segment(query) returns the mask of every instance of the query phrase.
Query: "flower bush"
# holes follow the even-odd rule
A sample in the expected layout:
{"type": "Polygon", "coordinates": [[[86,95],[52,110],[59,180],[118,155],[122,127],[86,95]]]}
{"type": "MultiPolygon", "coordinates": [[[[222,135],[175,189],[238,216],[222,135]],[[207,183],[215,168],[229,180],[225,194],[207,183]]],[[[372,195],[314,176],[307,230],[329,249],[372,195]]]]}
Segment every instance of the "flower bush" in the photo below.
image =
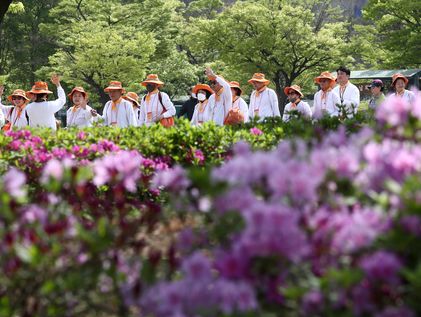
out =
{"type": "Polygon", "coordinates": [[[0,264],[3,273],[0,277],[0,316],[114,316],[171,317],[246,316],[420,316],[421,258],[418,251],[421,246],[421,146],[419,140],[421,97],[418,93],[415,104],[393,107],[397,100],[389,99],[375,113],[376,124],[359,124],[357,119],[341,121],[324,117],[315,124],[295,119],[281,125],[277,120],[234,127],[217,127],[211,124],[200,128],[188,127],[186,122],[180,120],[176,128],[166,129],[156,126],[146,129],[113,129],[61,130],[55,135],[45,131],[11,131],[0,137],[3,150],[0,155],[0,264]]]}

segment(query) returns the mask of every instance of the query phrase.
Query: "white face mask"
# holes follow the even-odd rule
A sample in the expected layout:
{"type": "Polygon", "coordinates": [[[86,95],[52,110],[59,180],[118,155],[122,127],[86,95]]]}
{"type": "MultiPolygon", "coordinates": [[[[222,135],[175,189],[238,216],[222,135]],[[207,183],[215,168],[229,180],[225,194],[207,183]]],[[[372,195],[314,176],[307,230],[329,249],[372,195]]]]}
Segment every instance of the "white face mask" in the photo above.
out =
{"type": "Polygon", "coordinates": [[[206,100],[206,94],[200,93],[197,94],[197,99],[200,101],[202,101],[206,100]]]}

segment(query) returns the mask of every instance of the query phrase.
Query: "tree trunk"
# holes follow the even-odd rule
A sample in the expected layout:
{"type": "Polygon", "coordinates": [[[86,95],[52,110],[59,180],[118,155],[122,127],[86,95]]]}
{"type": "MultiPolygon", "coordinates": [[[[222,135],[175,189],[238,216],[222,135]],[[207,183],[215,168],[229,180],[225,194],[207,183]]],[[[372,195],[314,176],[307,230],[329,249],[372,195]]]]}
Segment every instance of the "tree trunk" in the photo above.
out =
{"type": "Polygon", "coordinates": [[[12,0],[1,0],[0,3],[0,26],[2,25],[3,19],[5,15],[8,10],[9,7],[12,2],[12,0]]]}
{"type": "Polygon", "coordinates": [[[287,102],[287,97],[284,92],[285,87],[290,85],[290,82],[280,71],[276,73],[274,78],[273,79],[275,84],[277,96],[278,96],[278,104],[281,116],[283,115],[283,113],[285,106],[287,102]]]}

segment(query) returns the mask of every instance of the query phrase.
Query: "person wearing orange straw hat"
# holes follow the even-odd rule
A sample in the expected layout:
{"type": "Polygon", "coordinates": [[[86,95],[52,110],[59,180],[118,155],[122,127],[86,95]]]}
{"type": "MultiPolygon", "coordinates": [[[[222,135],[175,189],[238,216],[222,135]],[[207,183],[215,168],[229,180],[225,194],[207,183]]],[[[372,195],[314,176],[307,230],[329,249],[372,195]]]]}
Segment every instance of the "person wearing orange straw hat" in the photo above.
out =
{"type": "MultiPolygon", "coordinates": [[[[101,117],[103,119],[106,126],[116,126],[122,128],[133,126],[137,126],[137,122],[133,108],[132,103],[122,98],[123,94],[127,91],[122,87],[122,83],[118,81],[111,81],[108,86],[103,90],[109,95],[110,99],[104,106],[103,113],[101,117]]],[[[94,117],[98,115],[94,110],[93,115],[94,117]]]]}
{"type": "Polygon", "coordinates": [[[139,96],[134,92],[127,92],[125,96],[122,97],[132,103],[134,113],[136,118],[137,126],[140,126],[140,116],[141,110],[140,112],[139,96]]]}
{"type": "Polygon", "coordinates": [[[198,102],[195,107],[191,122],[192,125],[200,125],[210,120],[210,114],[208,105],[208,101],[214,92],[209,85],[205,84],[197,84],[192,88],[192,93],[196,95],[198,102]]]}
{"type": "MultiPolygon", "coordinates": [[[[0,104],[4,113],[5,119],[8,122],[3,126],[3,130],[8,130],[14,127],[21,128],[27,127],[29,123],[28,116],[25,109],[26,106],[29,101],[24,90],[20,89],[16,89],[10,96],[7,97],[8,101],[12,103],[12,106],[7,106],[0,104]]],[[[3,93],[3,91],[0,87],[0,99],[3,93]]]]}
{"type": "Polygon", "coordinates": [[[301,91],[301,87],[297,85],[292,85],[292,86],[284,88],[284,92],[290,102],[284,107],[283,121],[286,122],[290,120],[291,113],[295,111],[299,113],[306,118],[311,118],[312,114],[309,104],[301,100],[304,96],[301,91]]]}
{"type": "Polygon", "coordinates": [[[232,95],[230,87],[227,81],[222,77],[215,74],[211,68],[207,67],[205,73],[209,80],[209,85],[215,93],[209,98],[208,105],[210,114],[210,120],[215,122],[218,125],[224,125],[224,122],[229,112],[232,107],[232,95]]]}
{"type": "Polygon", "coordinates": [[[250,97],[249,113],[249,117],[252,118],[258,117],[261,119],[268,117],[280,117],[280,114],[278,102],[278,98],[276,92],[272,89],[268,88],[270,81],[266,79],[264,74],[260,73],[255,73],[252,78],[247,82],[254,86],[254,90],[250,97]]]}
{"type": "Polygon", "coordinates": [[[50,128],[53,130],[57,130],[57,125],[55,117],[55,113],[62,109],[66,102],[66,96],[64,91],[60,84],[60,79],[58,75],[54,74],[51,78],[51,81],[57,86],[57,91],[58,99],[51,101],[47,101],[48,95],[53,93],[48,89],[48,83],[40,81],[35,83],[32,88],[28,93],[34,97],[34,101],[28,104],[25,109],[29,117],[29,127],[41,127],[50,128]]]}
{"type": "Polygon", "coordinates": [[[341,104],[339,96],[332,90],[336,83],[336,79],[330,72],[324,71],[319,76],[314,79],[315,83],[320,84],[320,90],[314,94],[314,102],[312,110],[313,117],[317,118],[321,117],[325,113],[331,116],[339,116],[339,110],[338,105],[341,104]]]}
{"type": "Polygon", "coordinates": [[[145,80],[140,84],[147,88],[147,93],[142,99],[140,106],[141,113],[140,114],[140,119],[139,121],[140,125],[145,125],[150,126],[151,124],[159,122],[163,125],[168,127],[174,125],[174,117],[176,113],[176,110],[168,95],[165,93],[160,91],[159,88],[165,84],[159,78],[157,74],[149,74],[145,80]]]}
{"type": "Polygon", "coordinates": [[[242,122],[244,122],[244,123],[249,121],[249,115],[248,111],[249,111],[247,103],[244,100],[241,96],[242,94],[242,90],[239,83],[236,81],[232,81],[229,83],[231,89],[233,101],[232,102],[232,109],[238,109],[238,111],[242,114],[243,118],[242,122]]]}
{"type": "Polygon", "coordinates": [[[74,126],[75,127],[91,127],[93,122],[93,113],[95,113],[92,108],[88,104],[88,95],[86,91],[85,91],[83,87],[74,87],[68,95],[71,102],[73,102],[73,106],[67,110],[67,126],[70,127],[74,126]]]}
{"type": "Polygon", "coordinates": [[[403,75],[399,73],[397,73],[392,76],[392,87],[394,87],[395,91],[396,92],[391,95],[396,97],[401,98],[409,103],[410,103],[414,102],[415,98],[415,96],[413,92],[406,89],[406,87],[408,83],[408,79],[403,75]]]}

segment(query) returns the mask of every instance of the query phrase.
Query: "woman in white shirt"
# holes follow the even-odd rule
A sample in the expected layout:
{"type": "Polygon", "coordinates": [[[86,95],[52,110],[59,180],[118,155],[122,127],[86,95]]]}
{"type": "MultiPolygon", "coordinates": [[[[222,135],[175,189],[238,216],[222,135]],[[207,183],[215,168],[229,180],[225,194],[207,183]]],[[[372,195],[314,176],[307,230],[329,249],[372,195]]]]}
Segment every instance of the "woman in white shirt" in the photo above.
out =
{"type": "Polygon", "coordinates": [[[392,87],[394,87],[395,91],[396,92],[391,95],[393,96],[401,98],[409,103],[413,103],[415,99],[415,96],[413,92],[405,89],[407,84],[408,84],[408,79],[403,75],[399,73],[392,75],[392,87]]]}
{"type": "Polygon", "coordinates": [[[7,106],[1,105],[5,118],[9,123],[5,125],[4,130],[8,130],[14,127],[21,128],[28,126],[28,116],[25,109],[26,106],[29,101],[24,90],[20,89],[16,89],[7,99],[12,103],[12,106],[7,106]]]}
{"type": "Polygon", "coordinates": [[[287,96],[290,102],[284,107],[283,121],[286,122],[290,120],[291,112],[295,111],[301,114],[304,118],[310,119],[312,115],[311,109],[309,105],[305,102],[301,100],[304,96],[301,91],[301,87],[297,85],[293,85],[289,87],[285,87],[284,92],[287,96]]]}
{"type": "Polygon", "coordinates": [[[192,93],[196,94],[198,100],[198,104],[196,104],[195,108],[191,122],[192,125],[199,125],[211,120],[210,113],[208,103],[209,98],[214,92],[209,85],[205,84],[198,84],[193,88],[192,93]]]}
{"type": "Polygon", "coordinates": [[[55,117],[55,113],[59,111],[63,107],[66,102],[66,96],[64,91],[60,84],[60,79],[58,75],[53,75],[51,80],[57,87],[58,99],[51,101],[47,101],[48,95],[53,93],[48,90],[48,84],[45,82],[36,82],[32,88],[28,93],[34,97],[34,101],[26,106],[26,111],[29,117],[29,127],[36,127],[51,128],[52,130],[56,130],[57,126],[55,117]]]}
{"type": "Polygon", "coordinates": [[[86,91],[81,87],[75,87],[68,95],[69,99],[73,102],[73,106],[67,110],[67,127],[91,127],[93,122],[92,109],[91,107],[87,105],[88,99],[88,95],[86,91]]]}
{"type": "Polygon", "coordinates": [[[137,125],[138,126],[140,126],[140,117],[141,113],[139,101],[139,96],[134,92],[127,92],[125,96],[122,97],[126,100],[127,100],[132,103],[133,107],[133,110],[135,114],[137,125]]]}
{"type": "Polygon", "coordinates": [[[248,111],[249,111],[247,103],[244,100],[241,96],[242,94],[242,90],[238,82],[234,81],[232,81],[228,84],[230,84],[232,95],[233,100],[232,103],[232,109],[238,111],[242,114],[243,118],[243,122],[245,123],[249,121],[249,116],[248,111]]]}

